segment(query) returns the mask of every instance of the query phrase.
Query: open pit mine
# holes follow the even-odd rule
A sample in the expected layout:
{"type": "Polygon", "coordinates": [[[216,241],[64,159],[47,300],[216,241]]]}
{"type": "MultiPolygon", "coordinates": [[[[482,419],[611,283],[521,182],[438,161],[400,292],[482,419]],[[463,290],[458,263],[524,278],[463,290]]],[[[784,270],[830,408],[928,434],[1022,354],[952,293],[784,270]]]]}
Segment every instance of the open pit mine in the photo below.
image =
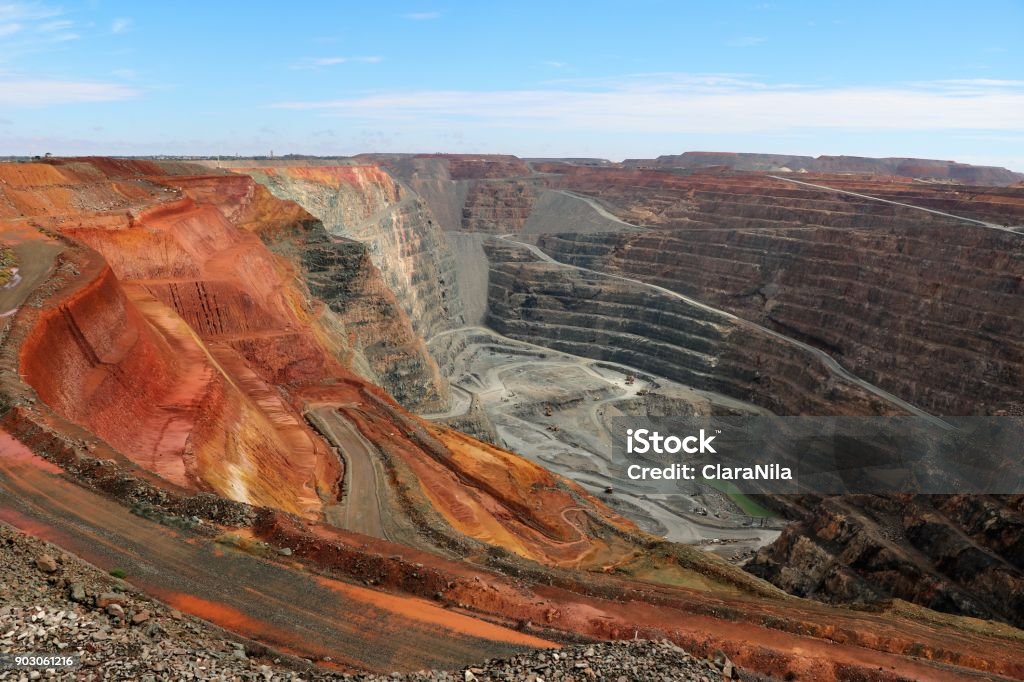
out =
{"type": "MultiPolygon", "coordinates": [[[[1009,495],[746,495],[702,480],[682,482],[671,495],[621,475],[612,423],[617,417],[788,415],[1024,416],[1024,177],[1009,171],[925,160],[690,153],[621,163],[456,155],[363,155],[353,158],[185,162],[79,158],[0,164],[0,551],[10,553],[19,531],[29,575],[103,622],[81,654],[86,671],[106,642],[128,641],[147,656],[182,625],[239,643],[223,655],[258,676],[287,668],[311,679],[339,673],[451,670],[462,680],[483,679],[485,661],[539,651],[533,680],[558,653],[611,641],[656,640],[712,661],[707,678],[818,680],[1024,680],[1024,497],[1009,495]]],[[[571,680],[596,679],[583,653],[571,680]]]]}

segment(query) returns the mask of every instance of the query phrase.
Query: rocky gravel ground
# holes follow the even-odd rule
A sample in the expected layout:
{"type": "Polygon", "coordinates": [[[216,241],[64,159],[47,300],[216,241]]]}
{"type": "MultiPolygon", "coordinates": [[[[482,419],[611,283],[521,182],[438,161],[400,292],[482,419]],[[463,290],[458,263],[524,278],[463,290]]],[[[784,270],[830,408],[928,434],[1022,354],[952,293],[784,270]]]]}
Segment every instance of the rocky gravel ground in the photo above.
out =
{"type": "Polygon", "coordinates": [[[484,665],[455,672],[440,672],[436,671],[399,676],[356,676],[348,679],[361,682],[383,682],[396,679],[408,682],[582,682],[596,681],[617,682],[717,682],[723,680],[741,679],[738,669],[720,652],[711,660],[695,657],[670,642],[632,641],[568,647],[557,651],[538,651],[504,660],[489,661],[484,665]]]}
{"type": "Polygon", "coordinates": [[[462,670],[383,675],[346,675],[317,670],[302,660],[281,656],[257,643],[236,639],[225,631],[149,599],[122,580],[0,522],[0,654],[28,654],[78,656],[81,665],[76,669],[7,670],[0,666],[0,681],[49,679],[70,680],[137,680],[143,682],[179,680],[258,680],[264,682],[292,680],[346,680],[362,682],[589,682],[596,679],[614,682],[718,682],[742,677],[730,661],[720,653],[712,661],[695,657],[671,643],[641,641],[572,646],[556,651],[536,651],[506,660],[496,660],[462,670]]]}
{"type": "Polygon", "coordinates": [[[298,679],[302,673],[274,663],[274,654],[258,644],[232,639],[228,633],[147,598],[122,580],[0,523],[0,654],[28,654],[78,656],[81,664],[77,670],[0,670],[0,680],[68,679],[85,680],[247,680],[298,679]]]}

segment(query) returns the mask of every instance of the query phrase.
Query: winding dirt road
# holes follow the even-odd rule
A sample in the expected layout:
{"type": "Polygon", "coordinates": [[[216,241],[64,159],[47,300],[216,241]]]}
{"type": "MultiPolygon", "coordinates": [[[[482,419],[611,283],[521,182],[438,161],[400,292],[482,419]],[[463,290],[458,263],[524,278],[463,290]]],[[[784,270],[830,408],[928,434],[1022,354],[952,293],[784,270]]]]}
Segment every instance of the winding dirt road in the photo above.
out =
{"type": "MultiPolygon", "coordinates": [[[[0,286],[0,319],[14,315],[31,292],[50,275],[53,269],[54,259],[61,249],[60,245],[41,239],[18,242],[12,248],[18,261],[12,277],[5,285],[0,286]]],[[[0,244],[4,243],[4,234],[0,231],[0,244]]]]}
{"type": "Polygon", "coordinates": [[[598,203],[592,198],[566,190],[553,190],[553,191],[584,202],[601,216],[606,219],[634,230],[645,230],[650,229],[645,227],[632,224],[625,221],[611,213],[598,203]]]}
{"type": "MultiPolygon", "coordinates": [[[[715,538],[737,540],[744,544],[721,545],[733,552],[742,547],[757,548],[778,537],[778,529],[756,529],[742,524],[749,518],[744,514],[730,526],[727,516],[711,523],[703,517],[666,506],[658,495],[642,484],[638,486],[621,475],[620,467],[614,463],[612,436],[600,413],[609,406],[636,397],[641,390],[650,390],[657,386],[674,386],[687,391],[687,397],[743,411],[760,412],[759,408],[719,394],[685,387],[647,372],[609,361],[597,361],[506,337],[484,327],[471,326],[438,333],[432,337],[431,342],[456,333],[481,338],[460,352],[456,358],[476,357],[476,351],[487,347],[500,356],[503,348],[527,350],[536,355],[528,359],[510,357],[506,362],[461,365],[453,377],[469,372],[477,382],[473,387],[484,409],[507,446],[536,462],[582,485],[591,493],[600,495],[609,486],[613,486],[617,496],[663,526],[662,530],[651,530],[673,541],[694,544],[715,538]],[[556,412],[553,416],[531,420],[518,413],[519,398],[509,382],[510,378],[522,379],[520,371],[560,367],[563,371],[578,370],[610,390],[604,397],[584,400],[578,407],[556,412]],[[631,374],[638,378],[632,385],[623,380],[631,374]],[[551,422],[560,426],[556,433],[547,429],[551,422]],[[582,468],[576,465],[580,456],[589,464],[582,468]]],[[[708,502],[692,499],[689,507],[702,506],[708,502]]]]}
{"type": "MultiPolygon", "coordinates": [[[[491,336],[505,344],[530,349],[555,358],[564,358],[571,361],[589,374],[602,379],[607,379],[593,370],[593,366],[599,364],[620,370],[625,374],[654,376],[658,380],[665,382],[678,383],[663,377],[658,377],[651,372],[609,360],[596,361],[591,358],[587,358],[526,341],[505,336],[491,328],[477,325],[470,325],[438,332],[424,342],[429,347],[437,339],[454,334],[475,332],[491,336]]],[[[738,410],[759,410],[760,408],[723,394],[691,387],[686,387],[691,389],[696,395],[707,399],[714,404],[738,410]]],[[[469,404],[464,402],[465,408],[460,411],[454,406],[444,413],[420,413],[422,417],[433,420],[466,414],[469,404]]],[[[451,388],[463,392],[471,399],[475,394],[482,395],[491,391],[502,390],[502,387],[495,387],[483,392],[473,392],[452,382],[451,388]]],[[[604,403],[595,403],[594,410],[598,409],[604,403]]],[[[621,399],[616,397],[610,401],[621,399]]]]}
{"type": "Polygon", "coordinates": [[[380,496],[381,486],[386,485],[386,476],[383,471],[378,471],[379,458],[373,445],[366,440],[359,431],[332,406],[322,406],[309,411],[306,416],[317,428],[340,452],[345,464],[344,489],[341,502],[327,513],[328,520],[334,525],[344,529],[384,539],[389,539],[383,519],[380,496]]]}
{"type": "Polygon", "coordinates": [[[970,218],[920,206],[896,201],[827,186],[769,174],[770,178],[790,183],[869,200],[912,209],[954,219],[961,221],[1015,234],[1021,234],[1017,230],[998,224],[970,218]]]}

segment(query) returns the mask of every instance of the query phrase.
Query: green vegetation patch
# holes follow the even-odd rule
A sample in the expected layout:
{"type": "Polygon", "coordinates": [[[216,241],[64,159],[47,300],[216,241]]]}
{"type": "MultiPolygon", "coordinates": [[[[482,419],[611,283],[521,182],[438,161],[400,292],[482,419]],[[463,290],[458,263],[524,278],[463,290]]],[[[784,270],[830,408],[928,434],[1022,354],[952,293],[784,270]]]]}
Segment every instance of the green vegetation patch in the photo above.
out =
{"type": "Polygon", "coordinates": [[[769,518],[779,518],[779,514],[763,506],[750,496],[740,491],[735,485],[727,481],[702,479],[701,482],[727,495],[745,513],[751,516],[769,518]]]}

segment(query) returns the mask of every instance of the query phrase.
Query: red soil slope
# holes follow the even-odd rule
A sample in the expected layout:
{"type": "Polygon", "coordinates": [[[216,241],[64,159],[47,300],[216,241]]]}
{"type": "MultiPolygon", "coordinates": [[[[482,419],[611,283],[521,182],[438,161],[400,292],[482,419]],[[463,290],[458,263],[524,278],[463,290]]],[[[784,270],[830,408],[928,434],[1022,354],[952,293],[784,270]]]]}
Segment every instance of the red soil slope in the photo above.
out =
{"type": "MultiPolygon", "coordinates": [[[[300,326],[299,297],[285,286],[289,273],[273,260],[256,237],[234,228],[216,208],[180,198],[125,216],[120,225],[83,220],[61,230],[106,256],[106,261],[84,251],[77,285],[44,308],[21,350],[21,371],[45,402],[69,420],[82,424],[136,461],[176,484],[211,490],[232,498],[309,514],[320,508],[319,490],[332,490],[340,474],[337,462],[275,391],[255,376],[233,344],[250,337],[274,338],[300,326]]],[[[314,343],[299,333],[292,341],[300,352],[314,343]]],[[[129,183],[105,183],[117,189],[129,183]]]]}
{"type": "MultiPolygon", "coordinates": [[[[420,423],[343,366],[345,340],[320,324],[318,305],[300,281],[296,261],[273,253],[264,241],[295,231],[295,222],[313,220],[294,204],[277,200],[247,176],[174,176],[150,164],[101,160],[50,166],[4,166],[6,187],[18,191],[32,177],[31,196],[38,196],[34,217],[70,241],[63,257],[74,266],[58,291],[21,317],[24,337],[18,351],[19,370],[44,403],[69,422],[84,427],[138,465],[179,487],[214,492],[233,500],[269,506],[315,518],[339,497],[341,466],[336,454],[307,426],[301,414],[305,402],[349,404],[361,401],[366,390],[377,396],[360,411],[373,442],[388,442],[399,462],[419,473],[419,500],[433,502],[458,533],[499,544],[541,562],[578,561],[592,551],[600,555],[608,550],[607,541],[578,537],[562,511],[580,506],[564,493],[548,500],[549,506],[527,508],[514,500],[514,492],[489,482],[504,476],[502,470],[485,468],[473,477],[473,494],[455,499],[440,491],[473,462],[453,456],[451,448],[435,441],[429,445],[394,435],[396,422],[420,423]],[[564,548],[569,535],[577,542],[570,553],[564,548]],[[97,215],[97,207],[117,209],[97,215]],[[46,182],[61,182],[53,192],[46,182]]],[[[507,454],[504,465],[532,471],[537,468],[507,454]]],[[[589,503],[599,516],[610,512],[589,503]]],[[[631,529],[632,525],[616,517],[613,522],[631,529]]],[[[454,440],[452,448],[475,446],[454,440]]]]}

